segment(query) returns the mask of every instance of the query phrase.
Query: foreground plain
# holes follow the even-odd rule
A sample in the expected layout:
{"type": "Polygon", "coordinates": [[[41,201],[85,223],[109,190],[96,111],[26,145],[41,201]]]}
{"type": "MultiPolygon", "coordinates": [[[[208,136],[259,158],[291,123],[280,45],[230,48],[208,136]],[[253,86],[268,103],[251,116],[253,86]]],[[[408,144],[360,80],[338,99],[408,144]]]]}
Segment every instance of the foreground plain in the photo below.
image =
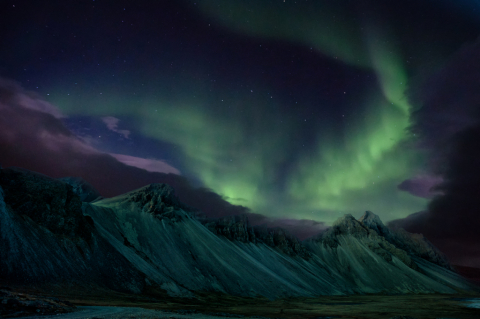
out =
{"type": "Polygon", "coordinates": [[[456,295],[429,294],[425,295],[361,295],[339,296],[324,296],[313,298],[290,298],[274,300],[269,300],[265,298],[251,298],[237,297],[214,293],[198,293],[195,298],[175,298],[152,292],[148,297],[128,294],[114,293],[99,293],[88,295],[81,293],[56,296],[65,299],[78,306],[103,306],[136,307],[155,310],[173,312],[169,317],[178,319],[178,315],[193,314],[199,314],[232,317],[236,315],[248,317],[289,318],[320,318],[324,317],[362,319],[386,319],[396,316],[409,316],[417,319],[450,318],[480,319],[480,309],[466,307],[465,302],[459,299],[480,298],[480,294],[456,295]]]}

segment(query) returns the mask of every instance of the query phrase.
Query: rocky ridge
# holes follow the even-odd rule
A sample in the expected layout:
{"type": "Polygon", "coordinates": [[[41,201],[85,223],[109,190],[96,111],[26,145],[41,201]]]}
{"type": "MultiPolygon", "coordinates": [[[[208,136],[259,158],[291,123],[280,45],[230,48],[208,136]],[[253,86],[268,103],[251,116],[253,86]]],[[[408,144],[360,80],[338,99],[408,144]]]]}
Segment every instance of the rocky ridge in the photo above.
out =
{"type": "Polygon", "coordinates": [[[331,228],[317,238],[301,242],[283,230],[263,227],[250,227],[247,216],[233,216],[215,220],[197,219],[195,210],[180,202],[169,185],[152,184],[120,196],[83,203],[77,192],[84,192],[81,188],[35,173],[19,169],[3,169],[0,175],[0,283],[23,285],[61,284],[92,286],[98,285],[120,291],[141,292],[147,284],[159,287],[173,296],[191,297],[193,291],[214,291],[243,296],[265,296],[269,298],[360,293],[454,293],[456,289],[471,289],[469,285],[448,269],[430,261],[437,256],[423,239],[408,239],[408,233],[400,235],[386,228],[377,216],[368,212],[358,220],[349,215],[339,219],[331,228]]]}
{"type": "Polygon", "coordinates": [[[17,168],[0,169],[0,282],[4,284],[20,285],[65,284],[83,285],[89,287],[98,285],[123,291],[138,292],[142,290],[144,285],[144,277],[99,234],[92,218],[83,215],[81,199],[74,192],[72,186],[44,175],[17,168]]]}
{"type": "Polygon", "coordinates": [[[57,180],[68,184],[73,187],[73,192],[79,196],[82,202],[92,202],[95,200],[103,199],[100,194],[92,185],[81,178],[77,177],[64,177],[57,180]]]}
{"type": "Polygon", "coordinates": [[[54,234],[64,236],[75,241],[82,239],[88,243],[91,239],[91,234],[88,221],[84,218],[81,208],[82,203],[80,199],[67,184],[48,177],[44,175],[17,168],[0,170],[0,185],[3,189],[5,202],[9,205],[11,209],[17,212],[22,212],[23,217],[27,217],[37,224],[46,228],[54,234]]]}
{"type": "MultiPolygon", "coordinates": [[[[392,263],[392,256],[394,256],[401,260],[404,264],[413,269],[418,271],[418,267],[416,264],[410,257],[407,252],[390,243],[386,238],[382,236],[382,230],[378,229],[377,224],[371,223],[365,218],[357,220],[351,215],[347,214],[335,222],[331,228],[330,228],[314,241],[330,247],[335,248],[339,246],[339,236],[353,236],[359,240],[373,252],[388,262],[392,263]],[[360,220],[367,220],[367,224],[365,224],[360,220]]],[[[364,216],[371,216],[370,219],[381,222],[379,217],[368,211],[364,216]]]]}
{"type": "Polygon", "coordinates": [[[307,259],[311,256],[305,247],[298,239],[283,229],[279,228],[270,228],[262,226],[254,227],[249,225],[248,217],[245,214],[240,216],[229,216],[213,220],[203,220],[202,222],[209,230],[215,234],[226,238],[232,241],[238,241],[246,243],[250,242],[255,244],[259,243],[263,243],[289,256],[298,256],[307,259]]]}
{"type": "Polygon", "coordinates": [[[128,193],[124,196],[122,195],[118,197],[122,202],[127,202],[135,206],[143,212],[145,212],[154,216],[160,220],[165,219],[169,221],[174,222],[182,220],[182,215],[187,214],[193,216],[195,211],[195,209],[179,201],[178,197],[175,194],[175,190],[169,185],[161,183],[154,183],[128,193]]]}
{"type": "Polygon", "coordinates": [[[386,239],[390,243],[396,247],[406,252],[410,255],[416,256],[438,265],[449,270],[453,270],[453,268],[448,261],[444,254],[442,253],[421,234],[414,234],[406,232],[404,229],[400,229],[392,230],[385,226],[378,216],[367,210],[365,213],[358,221],[370,229],[375,230],[378,234],[386,239]]]}
{"type": "MultiPolygon", "coordinates": [[[[358,223],[373,231],[369,233],[367,229],[360,227],[353,216],[341,218],[325,233],[324,242],[335,246],[335,238],[326,234],[350,233],[359,238],[371,236],[371,240],[365,242],[371,250],[386,260],[391,261],[390,255],[395,255],[411,268],[418,270],[416,265],[409,256],[414,255],[434,263],[448,269],[453,270],[446,257],[421,234],[411,234],[401,229],[394,231],[385,226],[378,216],[370,211],[366,211],[363,216],[358,219],[358,223]]],[[[312,255],[304,245],[283,229],[279,228],[255,227],[250,226],[247,215],[231,216],[215,219],[204,218],[199,220],[213,233],[233,241],[257,243],[263,243],[289,256],[298,256],[307,259],[312,255]]],[[[180,209],[194,214],[195,209],[180,202],[176,196],[173,188],[165,184],[151,184],[130,193],[127,200],[141,206],[143,211],[149,212],[160,219],[165,218],[171,221],[181,220],[181,215],[174,213],[180,209]]],[[[102,199],[99,193],[88,183],[81,178],[67,177],[59,180],[72,186],[74,193],[78,195],[83,202],[89,202],[102,199]]]]}

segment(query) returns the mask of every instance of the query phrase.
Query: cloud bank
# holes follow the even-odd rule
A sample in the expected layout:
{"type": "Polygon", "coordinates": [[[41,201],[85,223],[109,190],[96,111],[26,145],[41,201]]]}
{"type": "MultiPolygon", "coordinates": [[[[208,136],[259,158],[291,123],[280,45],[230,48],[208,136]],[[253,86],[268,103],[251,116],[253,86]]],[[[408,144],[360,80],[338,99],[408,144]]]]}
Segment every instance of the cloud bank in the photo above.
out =
{"type": "MultiPolygon", "coordinates": [[[[452,57],[446,65],[429,79],[412,96],[418,108],[413,114],[413,131],[421,136],[421,147],[429,151],[432,171],[442,176],[443,181],[435,188],[442,193],[434,197],[430,203],[427,211],[413,214],[404,219],[391,222],[391,226],[404,228],[408,231],[422,233],[443,251],[455,263],[467,266],[480,267],[480,216],[479,212],[480,204],[480,61],[480,40],[464,47],[452,57]]],[[[404,182],[398,187],[413,192],[412,182],[404,182]]],[[[419,185],[418,194],[425,194],[419,185]]]]}

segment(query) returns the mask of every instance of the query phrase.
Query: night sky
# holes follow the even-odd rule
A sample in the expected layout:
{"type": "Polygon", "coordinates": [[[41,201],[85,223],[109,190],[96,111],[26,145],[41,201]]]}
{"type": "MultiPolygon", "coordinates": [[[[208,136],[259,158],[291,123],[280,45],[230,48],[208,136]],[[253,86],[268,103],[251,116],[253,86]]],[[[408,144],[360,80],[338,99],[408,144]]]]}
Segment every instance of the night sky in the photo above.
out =
{"type": "Polygon", "coordinates": [[[372,210],[385,222],[424,234],[456,263],[480,267],[480,242],[476,230],[480,225],[480,124],[480,40],[480,2],[472,0],[417,0],[413,1],[343,0],[212,0],[124,1],[120,0],[52,1],[2,0],[0,6],[0,163],[3,167],[19,166],[55,177],[81,176],[108,198],[153,182],[172,183],[181,199],[212,217],[250,212],[253,222],[287,226],[301,239],[313,235],[347,213],[359,218],[365,210],[372,210]]]}

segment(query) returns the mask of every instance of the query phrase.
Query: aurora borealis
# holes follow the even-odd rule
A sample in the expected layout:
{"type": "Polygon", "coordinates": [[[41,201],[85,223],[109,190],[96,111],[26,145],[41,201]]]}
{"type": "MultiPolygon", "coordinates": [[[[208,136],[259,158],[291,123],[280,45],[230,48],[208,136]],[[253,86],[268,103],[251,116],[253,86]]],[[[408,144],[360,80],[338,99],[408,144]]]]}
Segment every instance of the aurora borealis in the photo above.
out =
{"type": "Polygon", "coordinates": [[[67,127],[87,144],[99,151],[164,162],[197,185],[209,188],[233,204],[246,206],[253,212],[273,218],[310,219],[330,224],[346,212],[358,217],[364,210],[371,210],[387,222],[425,209],[429,200],[397,188],[403,181],[424,176],[434,180],[425,151],[416,147],[419,138],[409,131],[413,106],[408,91],[441,65],[465,43],[474,41],[478,35],[480,20],[470,12],[478,6],[472,1],[440,4],[432,1],[378,2],[373,1],[206,0],[159,3],[96,0],[62,4],[10,0],[2,4],[2,11],[10,17],[2,24],[10,45],[1,49],[2,66],[0,75],[17,81],[59,109],[67,127]],[[114,131],[101,121],[106,117],[118,119],[114,131]]]}

